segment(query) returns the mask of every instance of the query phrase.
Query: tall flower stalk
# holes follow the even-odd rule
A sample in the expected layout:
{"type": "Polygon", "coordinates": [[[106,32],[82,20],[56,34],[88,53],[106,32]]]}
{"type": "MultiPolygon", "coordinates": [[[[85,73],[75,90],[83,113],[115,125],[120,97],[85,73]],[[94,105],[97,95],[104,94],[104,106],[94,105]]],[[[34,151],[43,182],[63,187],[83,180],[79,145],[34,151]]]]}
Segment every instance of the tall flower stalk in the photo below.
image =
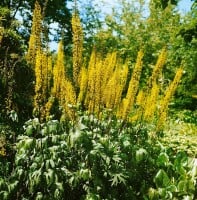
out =
{"type": "Polygon", "coordinates": [[[36,0],[34,9],[33,13],[33,17],[32,24],[31,32],[29,40],[29,46],[26,57],[27,61],[34,66],[35,66],[36,59],[36,55],[41,49],[41,41],[42,23],[42,14],[41,7],[37,0],[36,0]]]}
{"type": "Polygon", "coordinates": [[[122,118],[125,119],[126,119],[133,107],[135,100],[139,85],[140,77],[141,77],[142,65],[142,59],[144,54],[143,53],[141,49],[138,53],[138,54],[135,66],[133,70],[131,79],[129,83],[128,92],[127,90],[126,98],[123,103],[122,114],[122,118]]]}
{"type": "Polygon", "coordinates": [[[157,129],[158,131],[162,129],[165,121],[166,121],[167,113],[169,102],[172,97],[174,94],[180,80],[183,74],[183,68],[179,68],[177,71],[173,81],[171,83],[167,89],[165,93],[164,97],[161,101],[159,113],[159,116],[157,124],[157,129]]]}
{"type": "Polygon", "coordinates": [[[51,67],[52,63],[51,64],[52,61],[46,52],[41,52],[43,51],[39,50],[36,55],[35,72],[35,87],[34,106],[34,114],[43,118],[45,114],[45,104],[47,103],[50,91],[50,84],[52,71],[51,67]]]}
{"type": "Polygon", "coordinates": [[[62,96],[62,85],[65,78],[65,73],[64,56],[63,43],[61,40],[58,45],[58,48],[57,59],[53,69],[53,79],[52,96],[54,96],[56,98],[61,100],[62,96]]]}
{"type": "Polygon", "coordinates": [[[76,8],[75,8],[74,12],[72,16],[72,23],[73,41],[73,76],[73,80],[76,87],[79,87],[79,83],[78,79],[83,60],[82,58],[83,48],[83,32],[82,27],[80,21],[79,15],[76,8]]]}

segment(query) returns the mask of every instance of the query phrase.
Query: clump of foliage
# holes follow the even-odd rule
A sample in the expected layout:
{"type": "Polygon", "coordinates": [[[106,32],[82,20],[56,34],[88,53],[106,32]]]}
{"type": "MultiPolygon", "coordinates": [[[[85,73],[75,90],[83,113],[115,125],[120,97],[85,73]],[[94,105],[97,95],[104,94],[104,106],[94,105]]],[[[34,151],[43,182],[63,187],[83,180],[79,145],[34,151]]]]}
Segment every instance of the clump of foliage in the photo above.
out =
{"type": "Polygon", "coordinates": [[[52,120],[41,124],[37,118],[27,121],[24,126],[25,132],[19,136],[16,145],[15,168],[10,177],[0,178],[0,199],[96,199],[159,199],[187,198],[194,198],[196,186],[197,169],[196,160],[188,157],[186,153],[182,152],[177,153],[167,148],[162,147],[160,143],[152,137],[146,126],[140,125],[126,124],[114,118],[105,117],[100,121],[92,115],[90,116],[83,114],[76,124],[68,123],[62,123],[56,120],[52,120]]]}

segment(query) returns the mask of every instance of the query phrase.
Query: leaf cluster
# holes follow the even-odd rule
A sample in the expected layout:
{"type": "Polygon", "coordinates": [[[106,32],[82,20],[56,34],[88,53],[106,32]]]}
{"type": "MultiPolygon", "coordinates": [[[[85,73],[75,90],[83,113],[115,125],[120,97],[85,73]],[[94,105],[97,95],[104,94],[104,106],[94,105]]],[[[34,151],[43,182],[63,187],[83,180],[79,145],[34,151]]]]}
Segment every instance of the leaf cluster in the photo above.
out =
{"type": "Polygon", "coordinates": [[[177,196],[194,195],[194,185],[192,181],[196,176],[195,168],[191,168],[192,160],[182,167],[183,161],[189,160],[185,154],[181,153],[176,156],[159,145],[155,140],[151,140],[148,129],[143,125],[138,125],[126,124],[108,115],[99,120],[92,115],[88,115],[81,113],[77,123],[68,123],[52,120],[41,124],[38,119],[32,119],[26,122],[24,126],[25,133],[19,136],[16,145],[15,167],[11,175],[7,177],[0,176],[0,195],[1,199],[84,199],[154,199],[155,195],[163,197],[159,190],[171,191],[168,187],[168,182],[178,187],[175,193],[171,194],[177,196]],[[190,184],[189,189],[181,190],[187,183],[190,184]],[[150,191],[155,191],[153,196],[150,191]],[[183,175],[188,176],[185,180],[183,175]],[[192,173],[192,179],[190,175],[192,173]]]}

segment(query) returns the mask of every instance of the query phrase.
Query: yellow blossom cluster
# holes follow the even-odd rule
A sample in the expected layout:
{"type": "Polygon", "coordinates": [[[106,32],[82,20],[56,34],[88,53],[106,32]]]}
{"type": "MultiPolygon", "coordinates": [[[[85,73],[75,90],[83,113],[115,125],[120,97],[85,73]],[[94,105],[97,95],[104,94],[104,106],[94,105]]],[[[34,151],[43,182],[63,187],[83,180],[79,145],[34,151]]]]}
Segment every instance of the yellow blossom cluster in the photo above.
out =
{"type": "Polygon", "coordinates": [[[159,113],[159,117],[157,125],[157,130],[158,130],[162,129],[167,116],[168,105],[170,100],[175,92],[176,89],[181,78],[183,74],[183,68],[179,68],[177,71],[175,76],[174,79],[166,90],[165,94],[162,100],[161,100],[159,113]]]}
{"type": "Polygon", "coordinates": [[[61,91],[62,89],[62,85],[65,78],[65,73],[64,56],[63,43],[61,40],[58,45],[57,59],[54,66],[53,71],[53,79],[52,96],[54,96],[56,98],[60,99],[60,102],[62,98],[65,98],[60,95],[62,95],[61,91]]]}
{"type": "Polygon", "coordinates": [[[157,105],[159,93],[159,87],[156,82],[154,82],[150,93],[147,97],[145,108],[143,116],[144,120],[150,122],[153,120],[155,112],[157,108],[157,105]]]}
{"type": "Polygon", "coordinates": [[[73,78],[75,86],[78,87],[79,83],[78,84],[78,79],[79,73],[82,65],[82,61],[83,43],[83,32],[82,27],[81,25],[79,16],[76,10],[72,16],[72,23],[73,41],[73,50],[72,48],[73,54],[73,78]]]}
{"type": "Polygon", "coordinates": [[[64,50],[62,41],[59,42],[56,62],[52,66],[52,59],[47,53],[42,51],[40,38],[42,19],[40,6],[36,0],[33,20],[32,31],[29,44],[29,49],[27,55],[27,60],[35,66],[35,75],[36,79],[35,88],[34,106],[35,110],[42,119],[47,119],[50,115],[55,102],[62,113],[62,119],[76,120],[76,105],[80,103],[82,108],[91,114],[95,114],[100,117],[104,109],[109,110],[120,119],[132,121],[142,120],[146,122],[151,122],[158,117],[157,130],[161,129],[166,118],[168,106],[170,100],[174,93],[182,75],[183,69],[178,69],[175,77],[162,98],[160,94],[161,93],[158,79],[161,75],[166,61],[167,53],[166,48],[163,48],[154,67],[145,87],[140,89],[140,80],[143,67],[143,58],[144,54],[142,50],[139,50],[134,68],[133,68],[130,79],[128,78],[129,70],[127,62],[123,62],[118,56],[117,52],[111,52],[104,56],[97,52],[94,48],[87,65],[82,58],[83,46],[83,33],[79,17],[76,10],[72,17],[73,43],[73,77],[67,77],[67,72],[65,66],[65,61],[64,50]],[[161,101],[159,105],[159,98],[161,101]]]}
{"type": "Polygon", "coordinates": [[[27,61],[34,66],[36,61],[36,53],[41,50],[41,41],[42,23],[42,14],[40,5],[37,0],[36,0],[34,9],[33,13],[33,17],[32,24],[31,33],[29,41],[29,46],[26,57],[27,61]]]}
{"type": "Polygon", "coordinates": [[[77,101],[79,103],[83,103],[85,95],[86,95],[86,91],[88,78],[87,70],[85,66],[84,65],[81,69],[79,79],[80,86],[79,84],[80,90],[77,101]]]}
{"type": "Polygon", "coordinates": [[[161,53],[160,53],[158,58],[156,64],[153,69],[152,74],[149,79],[147,85],[147,91],[149,94],[149,91],[152,87],[153,85],[157,80],[159,76],[160,75],[163,68],[165,64],[167,56],[167,51],[165,47],[161,50],[161,53]]]}
{"type": "Polygon", "coordinates": [[[142,120],[150,122],[153,118],[156,112],[157,112],[158,104],[158,98],[160,90],[158,83],[157,83],[160,76],[161,76],[162,70],[164,66],[166,61],[167,53],[166,48],[163,48],[160,53],[158,57],[157,61],[154,67],[151,75],[148,79],[146,86],[142,89],[144,90],[140,90],[137,96],[136,103],[136,104],[138,107],[136,111],[135,116],[134,118],[137,120],[142,120]]]}
{"type": "Polygon", "coordinates": [[[133,70],[131,80],[130,78],[129,86],[127,91],[126,98],[122,104],[121,108],[120,109],[119,114],[121,111],[121,115],[123,119],[126,119],[129,114],[131,111],[133,107],[135,100],[136,95],[139,87],[139,83],[141,75],[142,67],[142,63],[143,53],[141,49],[138,53],[137,60],[135,66],[133,70]]]}
{"type": "Polygon", "coordinates": [[[89,112],[90,113],[94,113],[98,114],[103,111],[104,108],[116,110],[119,105],[121,101],[123,89],[126,83],[128,70],[128,65],[121,65],[118,63],[116,58],[117,54],[116,52],[108,53],[106,57],[104,58],[97,54],[95,50],[92,52],[87,70],[83,69],[82,74],[80,85],[80,92],[78,98],[79,103],[83,103],[83,97],[84,99],[84,105],[89,112]]]}
{"type": "Polygon", "coordinates": [[[49,94],[50,92],[50,81],[52,74],[52,61],[51,57],[46,54],[48,53],[43,52],[40,50],[38,50],[36,55],[35,70],[35,76],[36,78],[35,83],[35,87],[34,106],[34,114],[38,115],[36,116],[40,116],[44,115],[45,111],[45,104],[47,103],[49,94]]]}
{"type": "MultiPolygon", "coordinates": [[[[50,95],[45,105],[45,113],[46,111],[45,119],[49,118],[51,109],[52,108],[55,101],[57,101],[59,105],[59,106],[62,110],[62,113],[66,118],[73,119],[75,115],[73,110],[71,107],[76,105],[76,96],[75,91],[73,85],[69,80],[66,75],[65,65],[64,63],[65,59],[63,46],[63,42],[61,40],[58,45],[57,59],[54,65],[52,75],[53,84],[51,88],[50,95]]],[[[52,64],[50,61],[50,66],[49,64],[48,70],[52,69],[52,64]]],[[[50,83],[51,81],[47,78],[46,82],[50,83]]],[[[51,73],[49,77],[50,78],[51,77],[51,73]]]]}
{"type": "Polygon", "coordinates": [[[75,119],[75,114],[76,110],[74,108],[76,104],[77,100],[76,95],[74,88],[72,84],[69,80],[65,78],[63,81],[62,90],[62,95],[63,99],[62,100],[61,105],[63,109],[63,115],[64,117],[74,121],[75,119]]]}

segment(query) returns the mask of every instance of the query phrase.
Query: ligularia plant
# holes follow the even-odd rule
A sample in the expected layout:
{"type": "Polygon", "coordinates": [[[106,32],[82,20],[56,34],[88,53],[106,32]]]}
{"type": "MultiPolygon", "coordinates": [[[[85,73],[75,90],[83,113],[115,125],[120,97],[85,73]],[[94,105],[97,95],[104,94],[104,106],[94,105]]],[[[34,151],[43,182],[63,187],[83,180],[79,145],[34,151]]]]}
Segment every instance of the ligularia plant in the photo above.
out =
{"type": "MultiPolygon", "coordinates": [[[[32,60],[29,58],[35,58],[35,60],[30,62],[35,62],[35,71],[36,81],[35,88],[34,107],[37,114],[42,120],[45,120],[56,111],[62,115],[62,119],[69,119],[76,120],[76,113],[78,105],[82,110],[101,118],[105,110],[110,110],[113,115],[122,120],[133,122],[140,121],[151,122],[158,119],[157,130],[161,130],[166,119],[168,105],[177,87],[182,75],[182,68],[178,69],[177,73],[174,80],[164,94],[162,94],[158,80],[161,75],[164,66],[166,62],[167,54],[166,48],[163,48],[154,67],[150,76],[147,80],[147,84],[141,89],[140,86],[141,74],[143,70],[143,58],[144,52],[139,50],[134,68],[131,74],[127,61],[123,62],[120,58],[117,52],[109,52],[105,57],[97,52],[94,47],[88,63],[83,62],[83,33],[79,15],[75,9],[72,19],[73,39],[73,72],[72,77],[68,77],[65,65],[65,59],[63,43],[61,40],[59,43],[56,62],[52,65],[51,57],[41,49],[39,43],[40,39],[36,36],[34,44],[29,43],[29,50],[27,56],[27,60],[32,60]],[[36,50],[31,49],[36,46],[36,50]]],[[[39,3],[36,0],[32,29],[32,33],[30,39],[35,37],[36,33],[40,36],[41,19],[39,3]]]]}

